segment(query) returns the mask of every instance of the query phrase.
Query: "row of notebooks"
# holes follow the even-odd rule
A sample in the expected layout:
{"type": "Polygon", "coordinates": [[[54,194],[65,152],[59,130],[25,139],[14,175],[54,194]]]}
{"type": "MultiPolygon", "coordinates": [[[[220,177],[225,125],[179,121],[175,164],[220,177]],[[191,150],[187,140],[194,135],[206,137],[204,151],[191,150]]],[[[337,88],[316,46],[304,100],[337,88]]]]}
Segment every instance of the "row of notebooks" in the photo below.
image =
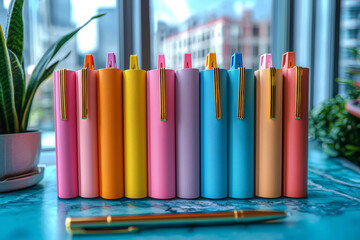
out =
{"type": "Polygon", "coordinates": [[[192,67],[190,54],[185,54],[184,69],[178,70],[165,69],[165,55],[158,55],[158,69],[147,71],[139,69],[136,55],[130,56],[130,69],[123,71],[117,68],[115,54],[109,53],[107,59],[107,68],[95,70],[92,55],[86,55],[84,68],[77,72],[61,69],[54,72],[55,121],[56,140],[57,192],[60,198],[71,198],[79,196],[86,198],[101,197],[106,199],[150,197],[160,199],[204,197],[214,199],[229,197],[236,198],[250,198],[256,196],[267,198],[288,197],[298,198],[307,196],[307,140],[308,118],[308,81],[309,69],[295,66],[295,52],[287,52],[283,56],[281,69],[273,68],[271,54],[261,55],[260,70],[254,71],[243,67],[241,53],[232,55],[230,70],[218,68],[215,53],[208,53],[206,60],[206,70],[200,71],[192,67]]]}

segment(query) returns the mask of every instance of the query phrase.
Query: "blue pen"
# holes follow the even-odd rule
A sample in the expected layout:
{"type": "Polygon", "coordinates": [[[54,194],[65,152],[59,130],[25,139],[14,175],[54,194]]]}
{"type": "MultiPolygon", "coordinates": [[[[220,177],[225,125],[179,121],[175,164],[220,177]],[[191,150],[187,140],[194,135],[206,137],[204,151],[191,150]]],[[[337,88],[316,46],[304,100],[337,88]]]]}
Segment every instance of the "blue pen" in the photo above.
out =
{"type": "Polygon", "coordinates": [[[206,70],[200,71],[200,84],[201,140],[201,196],[207,198],[218,199],[227,197],[227,70],[217,68],[215,53],[209,53],[206,60],[206,70]]]}
{"type": "Polygon", "coordinates": [[[231,68],[228,72],[228,158],[229,166],[228,170],[229,178],[229,197],[236,198],[250,198],[254,196],[254,141],[255,129],[254,125],[255,117],[255,86],[254,73],[252,69],[244,69],[242,62],[242,53],[235,53],[231,59],[231,68]]]}

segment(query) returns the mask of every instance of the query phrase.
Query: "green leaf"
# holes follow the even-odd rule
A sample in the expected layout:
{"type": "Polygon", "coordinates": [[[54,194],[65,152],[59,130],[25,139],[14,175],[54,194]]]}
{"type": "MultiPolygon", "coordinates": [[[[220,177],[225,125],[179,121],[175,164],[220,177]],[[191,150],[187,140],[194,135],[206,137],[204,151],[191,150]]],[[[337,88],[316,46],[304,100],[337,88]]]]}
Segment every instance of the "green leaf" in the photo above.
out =
{"type": "Polygon", "coordinates": [[[45,53],[39,62],[36,66],[32,74],[26,89],[25,98],[23,109],[23,114],[21,124],[23,130],[26,131],[28,122],[28,117],[31,107],[34,96],[39,86],[44,79],[45,75],[48,65],[53,58],[65,43],[71,39],[78,32],[90,22],[95,19],[101,17],[106,14],[101,14],[93,17],[89,20],[83,25],[76,29],[72,32],[62,37],[58,41],[51,45],[49,49],[45,53]]]}
{"type": "MultiPolygon", "coordinates": [[[[14,91],[14,93],[15,107],[18,118],[21,116],[22,107],[24,96],[25,88],[25,84],[24,73],[20,63],[16,55],[9,49],[8,49],[10,60],[12,76],[14,91]]],[[[18,119],[18,122],[21,122],[21,119],[18,119]]],[[[19,128],[20,132],[23,130],[19,128]]]]}
{"type": "Polygon", "coordinates": [[[10,61],[7,49],[5,45],[5,41],[2,29],[0,24],[0,115],[2,126],[2,131],[5,133],[19,132],[17,113],[16,115],[14,97],[14,92],[12,78],[12,74],[10,65],[10,61]]]}
{"type": "Polygon", "coordinates": [[[24,34],[23,19],[22,12],[23,4],[24,0],[14,0],[16,1],[12,1],[9,19],[8,21],[7,32],[7,37],[6,42],[7,48],[11,50],[17,57],[20,63],[22,62],[23,50],[23,38],[24,34]]]}
{"type": "MultiPolygon", "coordinates": [[[[54,63],[44,71],[44,73],[41,79],[39,79],[39,85],[50,77],[54,71],[59,62],[63,61],[64,60],[69,56],[71,52],[68,52],[63,58],[59,60],[54,63]]],[[[28,111],[28,112],[25,116],[24,114],[25,120],[25,125],[23,129],[27,129],[30,113],[30,111],[28,111]]],[[[30,108],[31,110],[32,104],[32,103],[31,101],[30,108]]]]}

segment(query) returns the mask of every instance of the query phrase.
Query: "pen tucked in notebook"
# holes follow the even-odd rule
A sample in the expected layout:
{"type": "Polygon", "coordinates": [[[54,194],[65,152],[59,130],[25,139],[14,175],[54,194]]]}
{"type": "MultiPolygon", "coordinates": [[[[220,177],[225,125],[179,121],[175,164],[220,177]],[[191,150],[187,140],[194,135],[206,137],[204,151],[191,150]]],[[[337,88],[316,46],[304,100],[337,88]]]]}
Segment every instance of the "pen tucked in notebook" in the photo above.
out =
{"type": "Polygon", "coordinates": [[[99,197],[99,177],[98,144],[98,137],[97,133],[98,129],[97,100],[97,72],[94,67],[93,55],[86,55],[85,57],[84,68],[79,71],[77,71],[76,76],[77,95],[76,99],[77,113],[77,127],[78,150],[79,196],[86,198],[99,197]]]}
{"type": "Polygon", "coordinates": [[[203,197],[217,199],[227,197],[227,123],[227,71],[224,69],[219,69],[217,66],[216,57],[215,53],[208,53],[206,60],[206,70],[200,71],[200,82],[201,130],[201,196],[203,197]]]}
{"type": "Polygon", "coordinates": [[[75,72],[64,69],[59,70],[54,72],[54,107],[55,129],[56,151],[56,161],[57,183],[57,193],[59,198],[73,198],[78,196],[78,170],[77,147],[77,133],[76,110],[76,79],[75,72]]]}
{"type": "Polygon", "coordinates": [[[255,72],[256,84],[256,125],[255,156],[256,160],[255,181],[255,188],[256,196],[267,198],[275,198],[280,197],[282,193],[281,189],[282,183],[282,119],[283,87],[282,70],[274,68],[272,65],[272,58],[271,54],[265,54],[261,56],[260,65],[260,69],[255,72]]]}
{"type": "Polygon", "coordinates": [[[309,78],[309,69],[297,66],[295,66],[295,52],[288,52],[283,55],[282,63],[284,86],[284,126],[283,151],[284,167],[283,171],[284,175],[283,184],[283,195],[289,197],[299,198],[307,196],[307,177],[308,143],[308,100],[309,78]]]}
{"type": "Polygon", "coordinates": [[[124,135],[124,166],[125,188],[125,197],[132,198],[143,198],[147,196],[147,150],[146,119],[147,115],[146,104],[146,70],[139,70],[137,55],[130,55],[130,69],[123,71],[123,89],[124,135]]]}
{"type": "Polygon", "coordinates": [[[231,68],[228,72],[228,157],[229,165],[228,169],[229,177],[229,197],[236,198],[250,198],[254,196],[254,169],[255,159],[254,155],[255,149],[255,95],[255,84],[254,73],[252,69],[244,69],[242,62],[242,53],[235,53],[231,59],[231,68]]]}
{"type": "Polygon", "coordinates": [[[166,69],[165,66],[165,55],[158,55],[158,69],[149,71],[147,73],[147,112],[148,116],[147,120],[148,140],[148,178],[149,196],[153,198],[164,199],[174,198],[176,196],[175,185],[175,78],[174,70],[166,69]]]}
{"type": "Polygon", "coordinates": [[[175,72],[176,106],[176,170],[177,196],[181,198],[198,198],[200,195],[200,88],[199,69],[192,68],[191,59],[191,54],[185,54],[184,65],[184,69],[178,70],[175,72]]]}
{"type": "Polygon", "coordinates": [[[100,196],[107,199],[114,199],[124,197],[123,161],[123,134],[122,83],[122,70],[117,69],[115,53],[108,53],[107,58],[107,68],[98,70],[98,120],[99,162],[100,196]]]}

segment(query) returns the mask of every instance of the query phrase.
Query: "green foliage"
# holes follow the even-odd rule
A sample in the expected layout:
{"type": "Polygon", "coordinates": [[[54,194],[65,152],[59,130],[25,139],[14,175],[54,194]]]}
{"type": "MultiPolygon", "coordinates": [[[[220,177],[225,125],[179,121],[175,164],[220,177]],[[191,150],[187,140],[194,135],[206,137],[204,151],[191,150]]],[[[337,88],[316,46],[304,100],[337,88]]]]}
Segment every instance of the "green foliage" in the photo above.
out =
{"type": "MultiPolygon", "coordinates": [[[[354,80],[350,79],[336,79],[337,82],[345,84],[349,86],[347,90],[347,97],[336,96],[336,97],[327,99],[326,101],[314,109],[310,112],[309,127],[309,131],[322,145],[323,150],[330,156],[342,156],[354,162],[355,164],[360,165],[360,119],[348,112],[345,108],[345,103],[352,99],[360,99],[360,91],[354,84],[354,80]]],[[[351,75],[359,75],[358,68],[357,66],[352,66],[347,72],[351,75]]],[[[359,58],[357,49],[350,49],[351,52],[356,60],[359,58]]]]}
{"type": "Polygon", "coordinates": [[[342,156],[352,161],[358,165],[360,165],[360,119],[352,115],[345,109],[344,104],[351,98],[344,98],[340,96],[335,96],[337,97],[328,99],[326,101],[310,112],[309,127],[309,132],[321,142],[324,151],[331,156],[342,156]]]}
{"type": "Polygon", "coordinates": [[[0,25],[0,134],[14,133],[19,132],[26,132],[28,124],[30,112],[34,96],[39,87],[53,72],[58,64],[69,56],[70,52],[65,55],[61,60],[53,61],[54,58],[61,49],[63,45],[67,42],[92,20],[101,17],[106,14],[101,14],[93,17],[84,24],[68,34],[62,37],[50,46],[36,66],[32,74],[28,83],[26,84],[25,80],[23,54],[23,39],[24,31],[22,15],[23,4],[24,0],[12,0],[8,22],[6,40],[0,25]]]}

